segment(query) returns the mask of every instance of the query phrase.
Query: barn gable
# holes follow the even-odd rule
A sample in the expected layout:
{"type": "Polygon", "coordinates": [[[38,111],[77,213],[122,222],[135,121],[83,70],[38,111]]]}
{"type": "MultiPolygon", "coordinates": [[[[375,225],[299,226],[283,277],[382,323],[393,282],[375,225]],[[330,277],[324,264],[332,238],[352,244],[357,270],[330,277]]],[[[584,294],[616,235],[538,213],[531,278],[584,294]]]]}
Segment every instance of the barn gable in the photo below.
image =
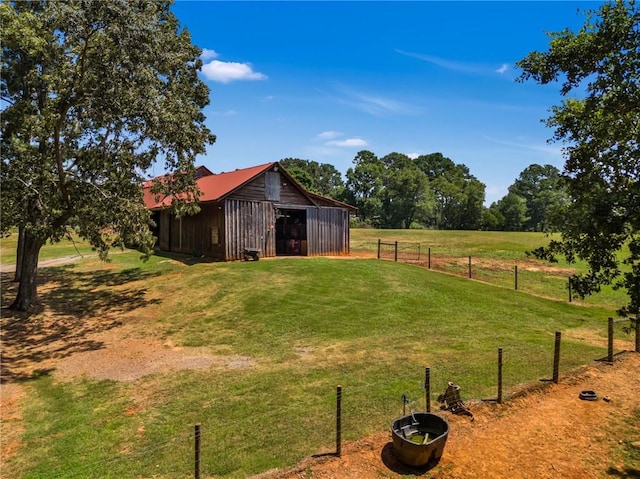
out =
{"type": "Polygon", "coordinates": [[[285,255],[341,255],[349,253],[349,213],[355,207],[306,191],[279,163],[275,162],[218,174],[205,174],[196,180],[201,193],[199,201],[201,210],[197,215],[180,218],[172,216],[167,207],[171,202],[170,197],[157,202],[146,193],[144,202],[154,213],[158,246],[162,250],[192,254],[222,260],[235,260],[243,258],[243,249],[259,249],[261,257],[285,255]]]}

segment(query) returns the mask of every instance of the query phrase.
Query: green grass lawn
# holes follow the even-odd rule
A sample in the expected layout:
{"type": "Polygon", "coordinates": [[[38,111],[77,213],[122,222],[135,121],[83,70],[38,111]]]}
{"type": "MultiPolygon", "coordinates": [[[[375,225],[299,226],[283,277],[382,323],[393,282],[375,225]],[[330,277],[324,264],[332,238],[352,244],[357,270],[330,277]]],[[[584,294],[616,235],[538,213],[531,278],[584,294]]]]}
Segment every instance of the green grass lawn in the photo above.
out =
{"type": "MultiPolygon", "coordinates": [[[[471,256],[473,279],[504,287],[516,289],[515,267],[518,267],[517,276],[518,290],[543,297],[569,302],[568,277],[573,274],[587,272],[587,265],[583,261],[570,264],[560,257],[558,263],[539,261],[527,256],[526,252],[548,244],[552,239],[559,240],[559,234],[549,235],[544,233],[516,232],[410,230],[351,229],[351,249],[353,254],[377,254],[379,240],[388,244],[383,250],[382,258],[393,259],[393,243],[398,241],[399,259],[416,263],[416,256],[419,252],[419,263],[427,267],[430,252],[432,269],[468,278],[469,260],[471,256]]],[[[574,292],[571,296],[571,301],[582,304],[617,309],[627,302],[626,292],[604,285],[599,293],[580,299],[574,292]]],[[[619,253],[621,257],[629,253],[626,249],[619,253]]]]}
{"type": "MultiPolygon", "coordinates": [[[[145,319],[135,323],[138,334],[167,338],[182,346],[205,346],[225,364],[225,359],[242,358],[241,365],[146,376],[132,382],[80,379],[65,384],[49,373],[25,382],[24,446],[3,471],[3,477],[38,478],[84,478],[191,477],[193,473],[193,424],[202,423],[202,477],[241,478],[277,467],[292,465],[312,454],[331,452],[335,444],[335,389],[340,384],[343,389],[343,439],[350,440],[388,429],[391,420],[402,413],[401,395],[406,394],[418,410],[426,407],[422,385],[425,367],[430,367],[432,400],[445,390],[448,380],[460,384],[463,399],[496,397],[497,349],[503,347],[505,392],[519,384],[551,377],[555,331],[563,332],[561,372],[604,356],[606,349],[606,320],[613,310],[544,299],[512,289],[485,284],[407,264],[371,259],[282,259],[232,263],[180,264],[159,256],[141,264],[136,252],[115,255],[108,269],[96,268],[95,260],[49,269],[70,278],[65,290],[43,295],[43,299],[63,302],[70,311],[87,311],[109,291],[109,303],[118,304],[118,295],[162,298],[162,306],[148,309],[153,315],[132,311],[145,319]]],[[[515,240],[503,249],[516,250],[515,240]]]]}
{"type": "MultiPolygon", "coordinates": [[[[39,258],[41,261],[69,256],[85,256],[94,253],[91,246],[85,241],[74,234],[70,239],[64,239],[58,243],[45,245],[42,249],[39,258]]],[[[9,236],[0,238],[0,264],[15,264],[16,258],[16,249],[18,238],[17,230],[13,230],[9,236]]]]}

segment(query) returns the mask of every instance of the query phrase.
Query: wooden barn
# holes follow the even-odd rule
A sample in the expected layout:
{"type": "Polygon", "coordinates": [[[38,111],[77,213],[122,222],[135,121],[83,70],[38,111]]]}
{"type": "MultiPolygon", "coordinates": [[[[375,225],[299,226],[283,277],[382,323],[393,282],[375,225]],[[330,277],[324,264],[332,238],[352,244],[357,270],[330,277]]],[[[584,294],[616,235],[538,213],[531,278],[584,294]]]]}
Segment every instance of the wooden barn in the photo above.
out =
{"type": "Polygon", "coordinates": [[[197,215],[175,218],[164,205],[170,204],[170,198],[157,199],[150,191],[151,181],[144,184],[144,202],[152,212],[156,227],[154,232],[158,239],[157,245],[160,250],[190,254],[224,261],[243,259],[245,250],[259,250],[259,257],[268,257],[292,255],[306,256],[349,255],[349,213],[357,208],[338,201],[306,191],[278,162],[274,162],[220,174],[214,174],[204,167],[197,168],[197,183],[200,190],[200,211],[197,215]]]}

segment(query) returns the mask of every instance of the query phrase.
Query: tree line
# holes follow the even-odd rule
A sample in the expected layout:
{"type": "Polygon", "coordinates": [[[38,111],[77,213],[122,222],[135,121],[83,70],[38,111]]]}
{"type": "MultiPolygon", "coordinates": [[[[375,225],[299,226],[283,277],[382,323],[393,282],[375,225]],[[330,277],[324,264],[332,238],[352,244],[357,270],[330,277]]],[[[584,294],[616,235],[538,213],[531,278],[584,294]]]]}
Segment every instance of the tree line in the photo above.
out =
{"type": "Polygon", "coordinates": [[[402,153],[391,153],[379,159],[372,151],[359,151],[346,173],[346,181],[333,165],[295,158],[286,158],[280,162],[302,186],[311,191],[357,206],[357,224],[385,228],[421,228],[461,230],[549,231],[554,229],[555,218],[562,218],[561,212],[569,200],[560,171],[555,166],[532,164],[521,172],[503,198],[485,207],[485,185],[474,176],[464,164],[458,164],[441,153],[433,153],[412,158],[402,153]]]}

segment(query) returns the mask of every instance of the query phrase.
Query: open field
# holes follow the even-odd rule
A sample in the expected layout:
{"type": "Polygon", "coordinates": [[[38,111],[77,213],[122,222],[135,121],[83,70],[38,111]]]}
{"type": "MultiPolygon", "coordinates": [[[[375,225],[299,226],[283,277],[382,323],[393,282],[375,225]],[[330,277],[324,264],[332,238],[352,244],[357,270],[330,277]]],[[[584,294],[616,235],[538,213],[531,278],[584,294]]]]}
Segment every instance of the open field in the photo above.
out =
{"type": "MultiPolygon", "coordinates": [[[[416,408],[424,409],[423,367],[431,367],[432,403],[451,380],[461,386],[464,399],[495,397],[496,349],[502,347],[505,355],[505,382],[508,392],[550,376],[555,330],[563,333],[561,374],[604,355],[606,348],[606,320],[612,308],[579,306],[435,272],[412,265],[366,259],[291,258],[242,263],[195,263],[188,258],[157,256],[142,264],[136,252],[116,255],[108,265],[91,258],[73,264],[42,269],[40,291],[45,310],[28,318],[2,310],[2,401],[3,405],[2,476],[10,478],[137,477],[190,477],[193,473],[193,424],[202,423],[202,477],[239,478],[293,465],[306,457],[333,451],[335,436],[335,387],[343,386],[343,437],[347,442],[382,433],[402,410],[401,395],[407,393],[416,408]]],[[[5,308],[14,293],[9,274],[3,274],[2,303],[5,308]]],[[[631,349],[631,343],[620,335],[616,350],[631,349]]]]}
{"type": "MultiPolygon", "coordinates": [[[[377,256],[379,239],[386,244],[382,249],[382,258],[394,259],[394,242],[398,242],[399,260],[447,273],[468,278],[469,270],[469,257],[471,257],[473,279],[502,287],[515,289],[517,280],[517,289],[532,295],[569,302],[568,277],[577,272],[586,272],[587,266],[582,262],[570,264],[560,257],[558,263],[549,263],[528,257],[526,252],[547,245],[551,239],[560,240],[559,235],[547,235],[543,233],[519,232],[452,231],[422,230],[393,230],[351,229],[351,246],[353,255],[377,256]]],[[[604,286],[601,292],[590,297],[580,298],[574,293],[570,296],[573,303],[617,309],[627,301],[623,291],[604,286]]]]}

